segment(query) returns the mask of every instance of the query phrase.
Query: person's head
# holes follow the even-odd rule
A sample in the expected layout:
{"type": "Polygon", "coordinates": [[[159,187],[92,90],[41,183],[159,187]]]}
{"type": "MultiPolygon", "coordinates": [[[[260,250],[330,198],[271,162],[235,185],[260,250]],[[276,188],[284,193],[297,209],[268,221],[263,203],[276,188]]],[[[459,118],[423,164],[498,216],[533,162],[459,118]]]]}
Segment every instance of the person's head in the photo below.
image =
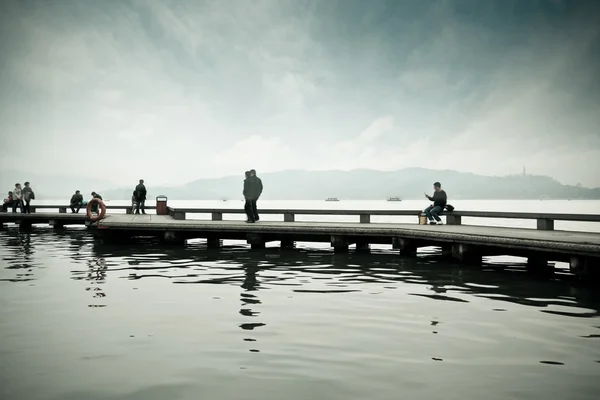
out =
{"type": "Polygon", "coordinates": [[[256,171],[255,169],[251,169],[250,171],[250,175],[252,176],[256,176],[256,171]]]}
{"type": "Polygon", "coordinates": [[[143,184],[144,182],[143,178],[142,180],[141,178],[139,181],[140,184],[143,184]]]}
{"type": "Polygon", "coordinates": [[[440,182],[435,182],[433,185],[434,190],[437,192],[441,190],[441,186],[440,182]]]}
{"type": "Polygon", "coordinates": [[[96,196],[96,192],[92,191],[91,194],[92,196],[96,196]]]}
{"type": "Polygon", "coordinates": [[[76,194],[80,194],[80,190],[76,190],[75,194],[76,192],[76,194]]]}
{"type": "Polygon", "coordinates": [[[27,187],[29,187],[30,183],[31,182],[26,182],[23,184],[27,187]]]}
{"type": "Polygon", "coordinates": [[[10,190],[8,193],[9,196],[12,196],[13,194],[12,190],[11,192],[10,190]]]}
{"type": "Polygon", "coordinates": [[[20,183],[16,183],[15,186],[15,188],[21,188],[21,184],[20,183]]]}
{"type": "Polygon", "coordinates": [[[249,178],[251,175],[250,176],[250,171],[245,171],[245,178],[249,178]]]}

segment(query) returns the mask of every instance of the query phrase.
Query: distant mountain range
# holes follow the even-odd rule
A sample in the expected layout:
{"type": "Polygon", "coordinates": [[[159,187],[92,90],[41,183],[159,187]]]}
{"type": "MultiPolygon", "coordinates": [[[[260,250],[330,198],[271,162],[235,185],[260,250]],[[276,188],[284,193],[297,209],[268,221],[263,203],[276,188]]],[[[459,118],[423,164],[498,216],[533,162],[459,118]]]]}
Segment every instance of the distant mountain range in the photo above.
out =
{"type": "MultiPolygon", "coordinates": [[[[432,192],[432,183],[439,180],[451,199],[600,199],[600,188],[591,189],[579,186],[564,185],[550,177],[531,175],[513,175],[501,177],[485,176],[449,170],[434,170],[419,168],[409,168],[396,171],[357,170],[347,171],[306,171],[296,170],[259,174],[263,182],[265,189],[262,198],[274,200],[320,200],[331,197],[342,199],[386,199],[390,197],[399,197],[403,199],[421,199],[424,192],[432,192]]],[[[75,178],[66,176],[46,176],[27,174],[36,192],[36,199],[54,199],[69,198],[76,188],[86,195],[93,190],[99,191],[105,199],[130,199],[135,183],[129,188],[109,189],[116,186],[103,180],[75,178]]],[[[228,176],[214,179],[199,179],[184,185],[171,187],[154,187],[149,179],[147,183],[148,195],[150,199],[158,195],[165,195],[172,199],[190,199],[205,200],[242,198],[243,176],[228,176]]],[[[6,192],[13,188],[16,174],[4,172],[0,175],[0,183],[6,192]]]]}

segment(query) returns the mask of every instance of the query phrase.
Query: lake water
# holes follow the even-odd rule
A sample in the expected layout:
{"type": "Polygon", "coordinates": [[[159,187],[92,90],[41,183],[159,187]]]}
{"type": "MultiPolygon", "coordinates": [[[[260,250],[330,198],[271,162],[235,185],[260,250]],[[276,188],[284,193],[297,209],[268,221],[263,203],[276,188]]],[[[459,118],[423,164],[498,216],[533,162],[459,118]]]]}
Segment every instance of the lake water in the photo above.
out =
{"type": "MultiPolygon", "coordinates": [[[[542,279],[524,273],[522,260],[505,256],[486,260],[482,268],[464,266],[441,259],[433,249],[423,249],[416,258],[401,257],[386,246],[375,246],[371,254],[335,254],[324,245],[302,244],[295,251],[282,251],[276,247],[252,251],[242,242],[227,242],[222,250],[207,250],[203,241],[191,241],[184,247],[160,246],[151,242],[119,246],[100,243],[80,227],[59,232],[39,226],[28,234],[11,228],[0,233],[0,399],[52,400],[97,399],[141,400],[218,399],[458,399],[598,399],[600,395],[600,294],[572,279],[542,279]]],[[[463,209],[595,213],[599,202],[536,202],[459,203],[463,209]]],[[[373,208],[382,207],[422,208],[408,202],[264,202],[262,208],[373,208]]],[[[195,202],[194,207],[239,206],[237,202],[195,202]]],[[[594,224],[562,227],[598,231],[594,224]]],[[[497,223],[502,221],[474,220],[470,223],[497,223]]],[[[527,228],[529,222],[507,221],[527,228]]]]}

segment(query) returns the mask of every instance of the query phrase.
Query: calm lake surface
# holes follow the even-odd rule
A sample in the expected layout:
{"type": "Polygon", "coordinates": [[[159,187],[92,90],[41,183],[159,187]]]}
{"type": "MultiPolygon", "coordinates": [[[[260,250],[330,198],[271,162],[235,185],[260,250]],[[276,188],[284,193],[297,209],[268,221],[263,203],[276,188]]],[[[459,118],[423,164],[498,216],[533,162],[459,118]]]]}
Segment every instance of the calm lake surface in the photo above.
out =
{"type": "MultiPolygon", "coordinates": [[[[572,279],[542,279],[523,272],[523,260],[509,256],[486,259],[482,268],[464,266],[443,260],[434,249],[423,249],[416,258],[401,257],[386,246],[375,246],[370,254],[334,254],[326,245],[300,243],[295,251],[282,251],[276,247],[252,251],[242,242],[227,242],[222,250],[207,250],[204,241],[191,241],[184,247],[161,246],[150,242],[119,246],[103,244],[79,227],[58,232],[40,226],[27,234],[12,228],[0,232],[0,400],[141,399],[145,400],[214,399],[346,399],[600,399],[600,295],[572,279]]],[[[463,209],[597,213],[600,202],[462,202],[452,202],[463,209]]],[[[423,208],[423,202],[263,202],[262,208],[423,208]]],[[[240,202],[168,202],[172,205],[204,207],[240,207],[240,202]]],[[[474,220],[468,223],[534,227],[535,221],[474,220]]],[[[567,223],[556,229],[599,230],[597,226],[567,223]]]]}

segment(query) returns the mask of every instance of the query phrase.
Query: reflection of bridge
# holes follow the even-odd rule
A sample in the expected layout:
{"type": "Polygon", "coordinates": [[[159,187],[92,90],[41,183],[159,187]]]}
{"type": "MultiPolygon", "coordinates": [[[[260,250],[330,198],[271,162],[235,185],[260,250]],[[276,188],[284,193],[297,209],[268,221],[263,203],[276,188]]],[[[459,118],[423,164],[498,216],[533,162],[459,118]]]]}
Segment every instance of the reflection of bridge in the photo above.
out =
{"type": "MultiPolygon", "coordinates": [[[[548,261],[568,261],[573,271],[581,275],[600,276],[600,233],[554,231],[554,220],[600,222],[600,215],[462,211],[456,211],[446,214],[447,225],[439,226],[419,225],[415,223],[371,223],[371,216],[395,216],[416,218],[421,212],[413,210],[261,210],[261,215],[278,214],[283,216],[283,222],[263,221],[254,224],[223,220],[223,214],[244,214],[242,209],[212,209],[168,208],[169,215],[149,215],[111,214],[101,221],[90,226],[97,235],[108,240],[123,241],[140,236],[154,236],[166,242],[184,243],[186,239],[205,238],[209,247],[220,247],[222,239],[245,240],[254,248],[263,248],[267,242],[280,241],[282,248],[292,248],[297,241],[330,243],[336,252],[346,252],[351,244],[358,250],[368,250],[370,244],[388,244],[404,255],[414,255],[419,247],[440,246],[444,254],[466,262],[481,263],[483,256],[501,255],[527,256],[529,268],[549,272],[548,261]],[[510,228],[462,225],[462,217],[530,219],[537,220],[537,229],[510,228]],[[317,215],[358,216],[360,222],[314,222],[296,221],[296,215],[317,215]],[[211,214],[211,220],[200,220],[186,219],[191,214],[211,214]]],[[[44,222],[60,226],[72,223],[85,223],[85,214],[48,213],[18,214],[5,213],[0,215],[0,222],[16,222],[24,226],[44,222]]],[[[119,207],[129,213],[131,207],[119,207]]]]}

